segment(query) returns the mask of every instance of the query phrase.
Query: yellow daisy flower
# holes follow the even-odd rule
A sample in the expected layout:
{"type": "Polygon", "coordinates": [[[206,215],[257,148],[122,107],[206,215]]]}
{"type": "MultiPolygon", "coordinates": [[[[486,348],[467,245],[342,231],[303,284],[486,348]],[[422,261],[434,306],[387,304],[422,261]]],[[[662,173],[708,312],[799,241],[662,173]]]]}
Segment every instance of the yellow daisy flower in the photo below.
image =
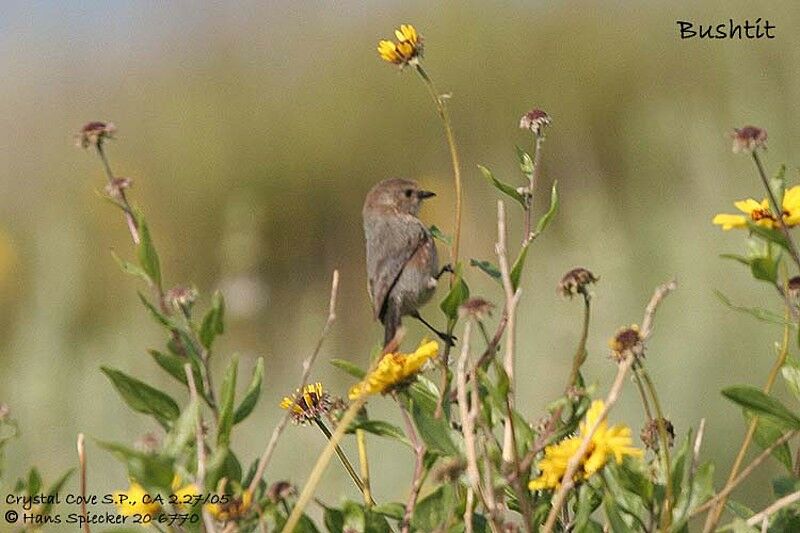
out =
{"type": "MultiPolygon", "coordinates": [[[[769,205],[769,201],[765,199],[759,202],[751,198],[733,203],[743,214],[717,214],[713,220],[713,224],[720,225],[724,231],[736,228],[746,228],[748,219],[761,226],[769,228],[775,227],[777,220],[769,205]]],[[[793,227],[800,224],[800,186],[794,186],[785,191],[782,202],[782,221],[788,227],[793,227]]]]}
{"type": "Polygon", "coordinates": [[[196,485],[192,483],[182,486],[182,481],[180,476],[176,474],[173,479],[171,486],[174,497],[178,508],[187,508],[192,506],[195,502],[195,497],[200,495],[200,491],[196,485]]]}
{"type": "MultiPolygon", "coordinates": [[[[576,474],[576,480],[586,479],[602,469],[611,456],[619,465],[626,455],[637,457],[643,456],[643,450],[633,447],[630,427],[622,425],[609,427],[607,421],[603,420],[592,437],[585,454],[581,459],[581,464],[576,474]]],[[[545,457],[536,464],[541,475],[529,483],[530,490],[542,490],[558,488],[566,471],[569,460],[574,456],[590,429],[597,421],[604,408],[604,401],[597,400],[592,403],[584,421],[579,425],[579,435],[567,438],[556,444],[545,448],[545,457]]]]}
{"type": "Polygon", "coordinates": [[[404,24],[395,30],[395,35],[398,41],[384,40],[379,41],[377,49],[380,57],[385,61],[402,66],[415,63],[422,54],[423,46],[421,37],[413,26],[409,24],[404,24]]]}
{"type": "Polygon", "coordinates": [[[127,491],[118,491],[114,496],[118,513],[124,516],[132,516],[138,514],[144,515],[148,514],[152,516],[158,514],[161,508],[160,504],[150,501],[154,497],[145,490],[143,486],[132,481],[127,491]],[[143,502],[144,499],[148,499],[148,503],[143,502]]]}
{"type": "Polygon", "coordinates": [[[348,395],[350,399],[354,400],[364,395],[387,392],[397,385],[408,380],[418,373],[427,361],[438,356],[439,348],[437,341],[423,341],[414,353],[389,353],[383,356],[374,370],[369,373],[361,382],[350,388],[348,395]]]}

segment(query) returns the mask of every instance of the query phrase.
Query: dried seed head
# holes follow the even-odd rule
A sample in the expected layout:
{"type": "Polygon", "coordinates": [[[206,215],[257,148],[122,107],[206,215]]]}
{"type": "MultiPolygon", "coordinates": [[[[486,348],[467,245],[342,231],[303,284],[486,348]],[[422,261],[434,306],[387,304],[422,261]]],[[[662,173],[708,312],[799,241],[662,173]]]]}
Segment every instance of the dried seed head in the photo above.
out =
{"type": "Polygon", "coordinates": [[[267,495],[270,500],[271,501],[276,504],[281,502],[296,494],[297,492],[295,487],[288,481],[283,480],[273,483],[268,490],[267,495]]]}
{"type": "Polygon", "coordinates": [[[550,116],[545,111],[535,108],[521,116],[519,124],[519,128],[529,130],[537,136],[542,134],[544,127],[549,126],[552,122],[550,116]]]}
{"type": "Polygon", "coordinates": [[[640,437],[645,446],[655,452],[659,451],[660,437],[659,420],[664,424],[664,428],[667,435],[667,442],[669,447],[672,447],[674,442],[675,433],[673,424],[667,418],[663,418],[659,419],[651,419],[641,430],[640,437]]]}
{"type": "Polygon", "coordinates": [[[746,127],[734,129],[730,135],[733,140],[733,144],[732,148],[734,153],[747,152],[751,153],[758,149],[766,149],[767,133],[765,129],[754,126],[744,126],[746,127]]]}
{"type": "Polygon", "coordinates": [[[105,187],[105,191],[108,196],[113,199],[118,200],[122,199],[123,191],[131,187],[133,182],[130,178],[118,177],[120,178],[115,178],[107,183],[105,187]]]}
{"type": "Polygon", "coordinates": [[[619,329],[613,338],[609,342],[609,346],[611,350],[611,358],[618,362],[622,362],[630,357],[644,357],[644,346],[638,325],[634,324],[629,327],[619,329]]]}
{"type": "Polygon", "coordinates": [[[90,146],[101,146],[104,141],[108,139],[113,139],[116,131],[116,126],[110,122],[92,121],[84,125],[76,136],[76,145],[83,148],[87,148],[90,146]]]}
{"type": "Polygon", "coordinates": [[[463,319],[468,317],[473,318],[479,321],[483,320],[491,315],[492,310],[495,306],[491,302],[479,297],[475,297],[469,299],[459,307],[459,317],[463,319]]]}
{"type": "Polygon", "coordinates": [[[588,285],[595,283],[599,280],[592,272],[585,268],[581,267],[576,267],[565,274],[560,281],[557,287],[557,293],[566,298],[571,298],[578,294],[588,295],[588,285]]]}
{"type": "Polygon", "coordinates": [[[192,287],[179,286],[169,289],[164,296],[166,302],[176,311],[189,311],[196,300],[198,295],[198,291],[192,287]]]}

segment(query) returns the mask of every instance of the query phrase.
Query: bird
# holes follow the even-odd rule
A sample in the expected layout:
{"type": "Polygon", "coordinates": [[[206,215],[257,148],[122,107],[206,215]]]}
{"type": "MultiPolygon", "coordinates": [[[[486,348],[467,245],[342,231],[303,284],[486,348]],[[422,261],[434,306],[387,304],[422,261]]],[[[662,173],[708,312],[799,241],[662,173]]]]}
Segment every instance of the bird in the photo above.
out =
{"type": "Polygon", "coordinates": [[[362,211],[366,246],[368,289],[374,315],[384,326],[384,346],[388,345],[395,337],[403,316],[410,316],[419,320],[446,342],[452,343],[453,337],[437,330],[420,316],[418,309],[430,300],[434,293],[439,279],[444,272],[452,271],[449,264],[440,270],[436,246],[430,230],[418,217],[422,201],[435,196],[434,192],[423,190],[416,181],[400,178],[390,178],[377,183],[367,194],[362,211]]]}

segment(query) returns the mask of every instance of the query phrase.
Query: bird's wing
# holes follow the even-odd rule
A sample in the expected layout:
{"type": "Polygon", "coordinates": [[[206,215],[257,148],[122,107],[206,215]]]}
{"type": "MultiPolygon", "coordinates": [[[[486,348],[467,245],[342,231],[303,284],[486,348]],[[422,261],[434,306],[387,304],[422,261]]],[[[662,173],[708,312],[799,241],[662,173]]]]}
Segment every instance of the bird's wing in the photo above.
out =
{"type": "Polygon", "coordinates": [[[409,260],[412,256],[425,242],[429,238],[425,226],[417,219],[409,214],[392,217],[377,217],[365,226],[368,241],[373,243],[367,254],[367,264],[369,288],[375,318],[383,320],[388,296],[409,260]]]}

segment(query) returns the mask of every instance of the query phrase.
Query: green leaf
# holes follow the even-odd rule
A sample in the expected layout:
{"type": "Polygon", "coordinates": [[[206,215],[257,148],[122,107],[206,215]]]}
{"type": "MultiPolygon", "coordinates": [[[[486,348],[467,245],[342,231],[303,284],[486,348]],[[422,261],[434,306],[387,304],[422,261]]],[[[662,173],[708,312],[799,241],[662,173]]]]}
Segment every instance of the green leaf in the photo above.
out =
{"type": "Polygon", "coordinates": [[[452,287],[440,304],[441,309],[447,318],[455,320],[458,315],[458,309],[469,297],[470,291],[462,276],[462,266],[459,262],[455,268],[452,287]]]}
{"type": "Polygon", "coordinates": [[[412,519],[412,525],[418,530],[427,532],[438,531],[439,527],[443,525],[453,511],[454,503],[452,488],[450,485],[442,485],[429,495],[417,502],[412,519]]]}
{"type": "Polygon", "coordinates": [[[781,374],[785,381],[787,386],[797,400],[800,400],[800,364],[796,359],[789,357],[781,369],[781,374]]]}
{"type": "Polygon", "coordinates": [[[224,317],[225,307],[223,295],[218,290],[213,294],[211,307],[203,318],[199,335],[202,344],[206,349],[210,348],[217,336],[224,333],[224,317]]]}
{"type": "Polygon", "coordinates": [[[524,174],[529,175],[533,173],[534,167],[533,161],[530,155],[524,150],[518,146],[515,146],[519,162],[521,172],[524,174]]]}
{"type": "MultiPolygon", "coordinates": [[[[784,434],[779,425],[769,418],[763,417],[759,417],[754,436],[756,442],[763,450],[769,447],[784,434]]],[[[792,470],[792,458],[790,449],[787,442],[772,451],[772,456],[785,466],[790,473],[792,470]]],[[[753,416],[747,410],[745,413],[748,423],[753,421],[753,416]]]]}
{"type": "Polygon", "coordinates": [[[389,503],[380,504],[372,507],[372,511],[390,518],[397,520],[402,520],[405,512],[405,505],[398,502],[387,502],[389,503]]]}
{"type": "Polygon", "coordinates": [[[233,426],[234,412],[235,393],[238,369],[238,357],[234,356],[231,360],[226,370],[221,390],[220,401],[221,403],[218,426],[217,441],[218,446],[228,446],[230,442],[230,434],[233,426]]]}
{"type": "Polygon", "coordinates": [[[602,500],[599,496],[596,491],[586,484],[581,484],[578,490],[578,501],[577,508],[574,520],[574,531],[586,531],[592,515],[602,502],[602,500]]]}
{"type": "Polygon", "coordinates": [[[519,287],[522,271],[523,270],[529,247],[531,241],[526,241],[526,244],[523,245],[516,260],[513,265],[509,275],[512,285],[515,291],[519,287]]]}
{"type": "Polygon", "coordinates": [[[177,419],[181,413],[177,404],[171,397],[143,382],[127,375],[117,370],[106,367],[101,367],[101,371],[105,373],[127,405],[135,411],[155,417],[161,425],[168,429],[171,422],[177,419]]]}
{"type": "Polygon", "coordinates": [[[244,397],[234,414],[233,424],[237,424],[241,422],[251,414],[257,403],[260,396],[264,370],[264,363],[263,358],[259,357],[257,361],[252,380],[246,392],[244,397]]]}
{"type": "Polygon", "coordinates": [[[735,311],[750,315],[760,321],[783,326],[784,325],[789,325],[796,328],[796,324],[793,324],[786,321],[783,316],[766,309],[755,307],[748,307],[735,305],[729,298],[719,291],[715,290],[714,292],[718,299],[726,306],[735,311]]]}
{"type": "Polygon", "coordinates": [[[147,488],[153,488],[163,490],[169,490],[174,476],[173,469],[173,459],[166,456],[149,454],[132,449],[120,444],[101,441],[97,441],[98,446],[110,452],[126,464],[129,476],[147,488]]]}
{"type": "Polygon", "coordinates": [[[746,257],[736,254],[720,254],[719,257],[723,259],[733,260],[747,266],[750,266],[750,259],[746,257]]]}
{"type": "Polygon", "coordinates": [[[152,283],[152,279],[150,277],[142,268],[137,265],[122,259],[116,253],[112,251],[111,254],[114,259],[120,267],[123,272],[140,278],[148,284],[152,283]]]}
{"type": "Polygon", "coordinates": [[[787,250],[790,250],[790,246],[785,236],[780,230],[761,226],[749,220],[746,222],[751,233],[758,236],[767,241],[775,244],[787,250]]]}
{"type": "Polygon", "coordinates": [[[334,508],[326,507],[324,509],[323,519],[325,526],[329,533],[342,533],[344,525],[344,514],[339,510],[334,508]]]}
{"type": "Polygon", "coordinates": [[[438,240],[449,246],[452,244],[452,237],[443,233],[436,225],[432,225],[429,229],[430,232],[433,237],[438,240]]]}
{"type": "Polygon", "coordinates": [[[197,385],[198,394],[205,399],[204,391],[202,389],[202,376],[200,370],[194,361],[190,361],[184,357],[179,356],[172,354],[167,354],[154,350],[148,350],[148,352],[159,366],[173,377],[184,385],[188,386],[184,365],[189,361],[192,366],[192,370],[195,384],[197,385]]]}
{"type": "Polygon", "coordinates": [[[751,273],[755,279],[768,282],[774,285],[777,281],[778,273],[778,268],[780,261],[780,254],[776,258],[766,257],[755,257],[751,259],[750,267],[751,273]]]}
{"type": "Polygon", "coordinates": [[[28,476],[27,489],[28,494],[31,495],[39,494],[41,490],[42,480],[40,474],[36,468],[32,467],[29,472],[28,476]]]}
{"type": "Polygon", "coordinates": [[[470,261],[470,266],[476,267],[498,282],[502,283],[502,275],[499,269],[492,263],[488,261],[485,261],[472,258],[470,261]]]}
{"type": "Polygon", "coordinates": [[[404,432],[398,427],[388,422],[380,420],[363,420],[352,423],[347,429],[347,433],[352,434],[359,429],[378,436],[386,437],[395,439],[411,447],[411,445],[404,432]]]}
{"type": "Polygon", "coordinates": [[[163,454],[173,457],[178,457],[184,449],[195,437],[197,419],[199,415],[199,403],[192,399],[175,423],[172,429],[167,435],[164,441],[163,454]]]}
{"type": "Polygon", "coordinates": [[[536,234],[543,232],[547,228],[558,211],[559,205],[559,196],[557,190],[557,181],[554,181],[551,190],[551,196],[549,209],[539,220],[536,227],[536,234]]]}
{"type": "Polygon", "coordinates": [[[515,200],[524,208],[526,208],[526,204],[525,197],[518,192],[516,188],[497,179],[489,169],[479,164],[478,167],[484,176],[493,186],[506,195],[515,200]]]}
{"type": "Polygon", "coordinates": [[[141,292],[137,292],[138,295],[142,303],[150,313],[157,322],[166,327],[171,329],[175,327],[172,321],[152,304],[141,292]]]}
{"type": "Polygon", "coordinates": [[[611,530],[617,533],[627,533],[633,531],[625,521],[620,513],[620,510],[613,496],[609,492],[604,499],[604,508],[608,521],[611,526],[611,530]]]}
{"type": "MultiPolygon", "coordinates": [[[[74,472],[76,468],[70,468],[59,478],[51,485],[47,491],[47,496],[54,496],[60,493],[67,482],[74,472]]],[[[40,512],[44,515],[48,515],[54,505],[50,503],[44,503],[40,512]]]]}
{"type": "Polygon", "coordinates": [[[412,404],[412,416],[420,436],[427,446],[428,450],[445,456],[454,456],[459,454],[458,450],[451,436],[451,430],[448,422],[443,416],[436,418],[431,412],[424,410],[415,400],[412,404]]]}
{"type": "Polygon", "coordinates": [[[366,372],[353,363],[342,359],[333,359],[329,362],[335,367],[358,379],[364,379],[366,372]]]}
{"type": "Polygon", "coordinates": [[[218,446],[208,459],[208,474],[206,482],[206,487],[216,487],[222,478],[226,478],[231,482],[239,483],[242,477],[242,470],[240,462],[231,450],[226,446],[218,446]]]}
{"type": "Polygon", "coordinates": [[[159,257],[151,237],[150,232],[144,217],[140,215],[138,221],[140,240],[140,244],[138,248],[138,257],[141,268],[157,287],[161,288],[162,282],[159,257]]]}
{"type": "Polygon", "coordinates": [[[754,387],[743,385],[741,386],[734,386],[723,389],[722,393],[725,397],[757,415],[768,417],[777,423],[782,428],[800,429],[800,419],[795,415],[780,402],[754,387]]]}

